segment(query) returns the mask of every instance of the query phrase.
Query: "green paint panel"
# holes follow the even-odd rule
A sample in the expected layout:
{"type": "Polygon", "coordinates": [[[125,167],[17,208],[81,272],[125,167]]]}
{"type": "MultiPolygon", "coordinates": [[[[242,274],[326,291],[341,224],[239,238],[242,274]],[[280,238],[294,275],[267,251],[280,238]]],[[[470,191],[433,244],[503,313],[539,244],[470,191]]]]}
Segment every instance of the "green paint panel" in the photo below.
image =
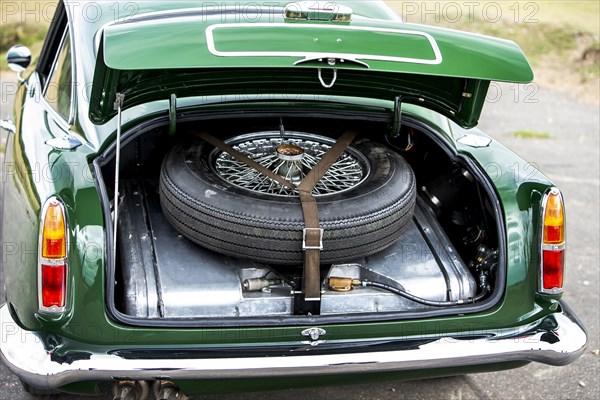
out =
{"type": "MultiPolygon", "coordinates": [[[[372,73],[389,72],[516,82],[530,82],[533,78],[533,72],[519,47],[511,41],[463,32],[420,25],[380,20],[363,20],[342,26],[333,23],[319,24],[284,23],[282,19],[264,16],[253,23],[232,23],[222,24],[220,18],[211,19],[205,15],[196,16],[192,16],[154,19],[148,18],[110,25],[105,28],[103,40],[104,56],[98,59],[111,69],[120,70],[176,69],[189,68],[302,68],[306,65],[293,65],[304,58],[293,46],[282,47],[279,35],[285,30],[287,41],[304,42],[308,31],[312,37],[323,35],[324,31],[335,31],[347,53],[357,54],[356,59],[366,62],[372,73]],[[233,46],[237,50],[258,49],[272,52],[286,49],[287,55],[262,55],[227,57],[212,53],[209,48],[211,29],[216,37],[227,31],[228,41],[235,33],[239,43],[234,45],[216,42],[217,50],[225,51],[221,46],[233,46]],[[394,54],[390,47],[405,47],[399,54],[414,54],[414,57],[432,58],[432,47],[439,47],[441,62],[436,64],[374,60],[368,56],[394,54]],[[414,50],[417,40],[419,45],[425,43],[426,38],[431,38],[424,50],[414,50]],[[251,40],[235,31],[252,32],[251,40]],[[354,28],[364,34],[354,36],[354,28]],[[352,38],[347,38],[348,32],[352,32],[352,38]],[[389,30],[384,37],[383,30],[389,30]],[[372,37],[380,38],[373,42],[372,37]]],[[[344,66],[337,64],[336,68],[354,68],[350,63],[344,66]]],[[[329,32],[324,40],[336,35],[329,32]]]]}
{"type": "Polygon", "coordinates": [[[91,120],[97,124],[104,124],[116,115],[112,105],[117,92],[126,94],[124,109],[156,100],[167,100],[173,92],[178,97],[265,93],[330,95],[390,100],[400,96],[403,102],[418,104],[445,115],[463,127],[472,127],[477,124],[490,81],[530,82],[533,78],[531,68],[519,47],[510,41],[444,29],[402,23],[398,21],[360,18],[350,24],[285,22],[278,13],[258,16],[255,21],[223,22],[221,17],[207,15],[193,9],[184,13],[167,17],[142,16],[105,27],[98,55],[89,112],[91,120]],[[332,88],[324,88],[319,81],[319,68],[324,82],[331,83],[335,69],[338,76],[332,88]],[[335,65],[328,64],[327,58],[337,58],[335,65]]]}
{"type": "Polygon", "coordinates": [[[210,32],[208,43],[213,45],[218,54],[224,56],[235,56],[231,53],[238,53],[242,56],[251,56],[251,53],[260,54],[268,54],[276,52],[280,52],[286,55],[293,53],[302,56],[309,53],[339,54],[354,58],[358,55],[360,59],[366,61],[380,57],[389,57],[398,58],[417,63],[434,63],[441,62],[441,57],[437,58],[434,49],[438,46],[429,35],[419,32],[390,29],[381,29],[361,27],[338,27],[330,25],[283,24],[254,24],[213,26],[210,32]],[[270,41],[264,41],[265,37],[270,37],[270,41]],[[385,42],[385,46],[380,45],[385,42]]]}

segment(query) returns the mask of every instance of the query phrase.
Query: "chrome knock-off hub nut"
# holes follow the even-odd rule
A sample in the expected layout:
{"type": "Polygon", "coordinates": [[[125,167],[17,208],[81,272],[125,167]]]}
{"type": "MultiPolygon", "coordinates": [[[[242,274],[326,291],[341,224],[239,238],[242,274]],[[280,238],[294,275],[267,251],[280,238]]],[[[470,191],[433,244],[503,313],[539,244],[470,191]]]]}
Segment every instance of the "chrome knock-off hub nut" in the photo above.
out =
{"type": "Polygon", "coordinates": [[[303,158],[305,153],[304,149],[298,146],[292,145],[281,145],[276,148],[276,152],[279,159],[287,161],[299,161],[303,158]]]}
{"type": "Polygon", "coordinates": [[[276,149],[277,157],[284,162],[278,167],[276,172],[284,178],[292,182],[293,184],[298,185],[305,175],[304,167],[301,162],[305,154],[304,149],[298,146],[290,144],[277,146],[276,149]]]}

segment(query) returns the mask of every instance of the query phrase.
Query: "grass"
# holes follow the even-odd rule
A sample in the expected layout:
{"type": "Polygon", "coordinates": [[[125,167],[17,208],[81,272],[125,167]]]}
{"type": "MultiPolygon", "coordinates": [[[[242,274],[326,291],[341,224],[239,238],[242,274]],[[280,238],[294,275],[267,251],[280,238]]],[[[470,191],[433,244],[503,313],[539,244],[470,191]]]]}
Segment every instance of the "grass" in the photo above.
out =
{"type": "Polygon", "coordinates": [[[5,52],[12,46],[16,44],[21,44],[29,46],[41,41],[45,38],[47,31],[47,26],[40,24],[31,24],[16,22],[11,22],[2,25],[2,32],[0,35],[0,52],[5,52]]]}
{"type": "Polygon", "coordinates": [[[2,31],[0,34],[0,47],[1,61],[2,59],[0,70],[4,71],[9,70],[6,61],[6,53],[10,47],[16,44],[21,44],[29,47],[35,60],[41,49],[42,44],[47,32],[47,27],[40,24],[25,24],[10,22],[12,23],[2,24],[2,31]]]}
{"type": "Polygon", "coordinates": [[[512,133],[512,137],[513,136],[517,138],[532,139],[548,139],[552,138],[552,135],[548,133],[530,130],[520,130],[512,133]]]}
{"type": "Polygon", "coordinates": [[[15,44],[22,44],[28,46],[32,52],[34,59],[36,58],[42,46],[43,39],[45,38],[55,7],[57,0],[26,0],[16,1],[0,0],[0,71],[7,71],[8,69],[6,62],[6,51],[15,44]]]}
{"type": "Polygon", "coordinates": [[[536,3],[539,5],[539,20],[545,22],[552,22],[558,25],[569,25],[581,31],[589,32],[597,34],[600,30],[600,2],[593,0],[553,0],[551,1],[540,1],[536,3]]]}
{"type": "Polygon", "coordinates": [[[407,22],[427,24],[499,37],[515,41],[522,49],[534,68],[537,82],[560,90],[567,90],[576,96],[596,103],[600,102],[600,0],[527,1],[522,2],[506,1],[459,2],[453,1],[405,2],[397,0],[387,0],[388,4],[407,22]]]}
{"type": "Polygon", "coordinates": [[[578,48],[578,38],[583,34],[573,27],[568,25],[563,26],[547,23],[526,24],[516,25],[504,22],[492,24],[480,19],[476,19],[471,23],[462,25],[457,24],[450,26],[452,28],[491,36],[504,38],[515,41],[522,49],[528,58],[534,65],[542,62],[544,57],[552,54],[563,58],[572,50],[578,48]]]}
{"type": "Polygon", "coordinates": [[[576,30],[593,33],[597,35],[600,30],[600,2],[593,0],[567,0],[525,1],[521,2],[507,1],[494,1],[486,0],[478,2],[463,2],[440,0],[425,2],[407,2],[403,0],[386,0],[389,6],[401,16],[407,22],[431,24],[462,29],[472,24],[477,20],[484,20],[488,24],[536,25],[540,23],[553,25],[561,27],[570,26],[576,30]]]}
{"type": "Polygon", "coordinates": [[[590,46],[597,48],[600,34],[600,1],[571,1],[505,2],[489,1],[479,2],[469,8],[460,2],[437,1],[429,3],[421,3],[415,11],[397,0],[388,0],[388,4],[408,22],[429,24],[509,39],[519,44],[527,56],[535,63],[544,55],[553,54],[564,56],[571,50],[577,48],[580,41],[588,39],[590,46]]]}

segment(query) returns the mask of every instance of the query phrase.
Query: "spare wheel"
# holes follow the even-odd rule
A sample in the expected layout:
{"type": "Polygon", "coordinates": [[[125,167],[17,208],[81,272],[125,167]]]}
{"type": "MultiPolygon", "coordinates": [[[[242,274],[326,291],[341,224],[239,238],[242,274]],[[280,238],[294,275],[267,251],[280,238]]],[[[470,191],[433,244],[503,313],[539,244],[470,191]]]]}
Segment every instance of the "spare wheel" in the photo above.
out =
{"type": "MultiPolygon", "coordinates": [[[[163,211],[167,219],[182,235],[204,247],[229,256],[242,257],[266,263],[281,264],[302,264],[303,256],[302,246],[303,216],[298,195],[209,144],[200,140],[190,145],[177,145],[169,151],[162,165],[160,179],[160,198],[163,211]]],[[[416,193],[414,173],[406,161],[397,153],[378,143],[365,139],[357,139],[333,165],[316,186],[313,192],[318,204],[320,225],[324,229],[322,263],[337,263],[350,261],[379,252],[396,241],[412,217],[416,193]]],[[[233,137],[224,142],[297,185],[336,140],[331,138],[307,133],[289,132],[283,136],[278,132],[264,132],[233,137]]]]}

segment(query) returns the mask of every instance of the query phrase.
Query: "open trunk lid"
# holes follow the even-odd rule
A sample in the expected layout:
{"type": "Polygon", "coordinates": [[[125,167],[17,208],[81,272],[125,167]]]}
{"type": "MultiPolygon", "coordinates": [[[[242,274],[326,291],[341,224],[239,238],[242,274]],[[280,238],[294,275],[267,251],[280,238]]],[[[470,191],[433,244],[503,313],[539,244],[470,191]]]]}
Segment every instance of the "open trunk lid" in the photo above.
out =
{"type": "Polygon", "coordinates": [[[100,43],[91,97],[90,116],[94,123],[103,124],[116,115],[113,105],[118,92],[124,95],[123,110],[150,101],[168,99],[172,93],[179,97],[221,95],[238,95],[253,99],[262,94],[280,94],[359,97],[392,100],[400,98],[402,102],[418,104],[441,113],[467,129],[476,125],[484,103],[490,81],[528,82],[533,79],[533,73],[523,53],[514,42],[455,31],[385,20],[376,20],[359,17],[348,23],[286,20],[281,13],[246,15],[237,22],[222,22],[222,18],[199,10],[189,10],[180,13],[141,16],[104,27],[100,43]]]}

